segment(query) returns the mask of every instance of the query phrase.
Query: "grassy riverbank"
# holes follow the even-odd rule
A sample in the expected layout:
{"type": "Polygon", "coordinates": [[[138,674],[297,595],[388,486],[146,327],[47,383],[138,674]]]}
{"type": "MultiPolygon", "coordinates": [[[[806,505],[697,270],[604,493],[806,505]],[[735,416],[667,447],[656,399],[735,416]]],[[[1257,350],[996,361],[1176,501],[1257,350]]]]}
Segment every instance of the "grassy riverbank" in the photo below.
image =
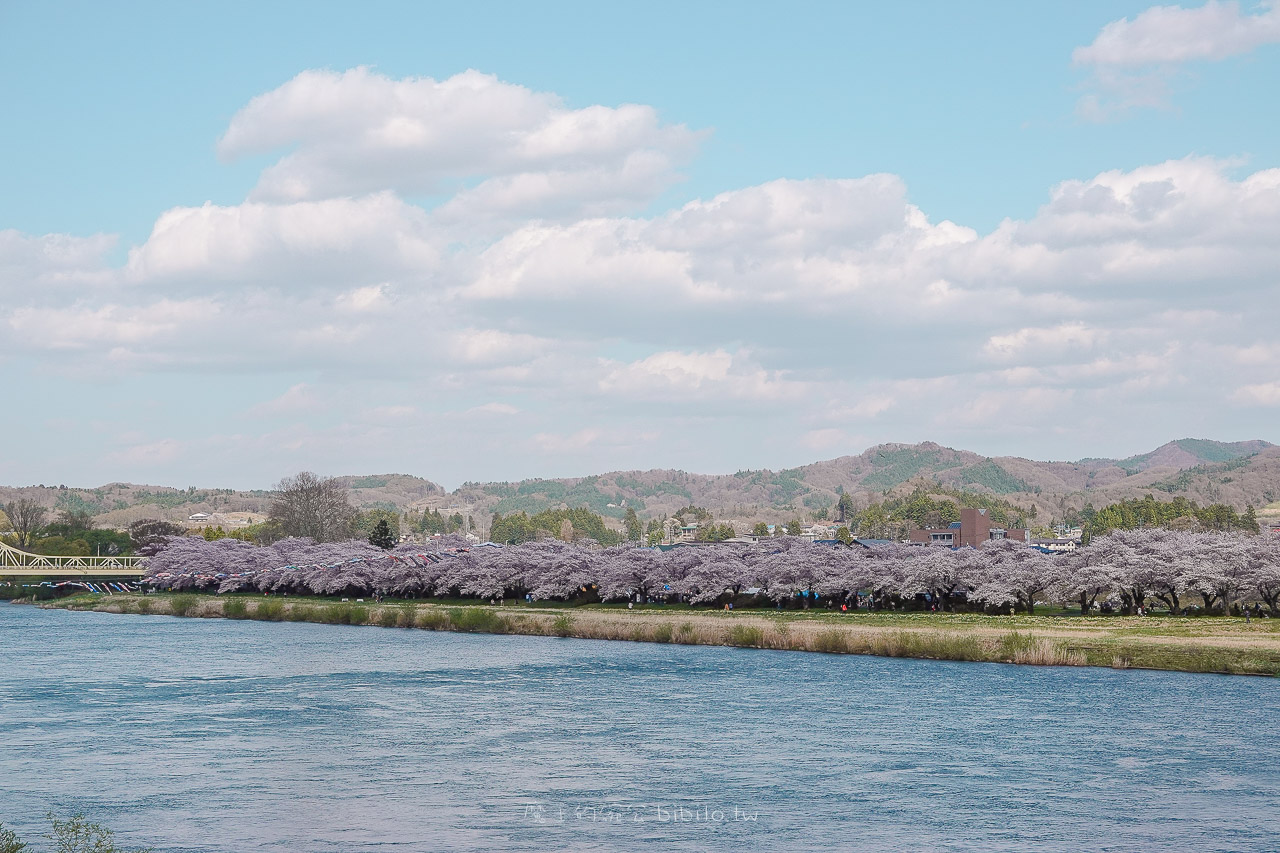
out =
{"type": "Polygon", "coordinates": [[[828,611],[716,611],[654,607],[631,610],[610,606],[585,607],[452,605],[413,601],[380,603],[240,595],[157,594],[101,596],[81,595],[41,604],[46,607],[106,612],[378,626],[392,628],[569,637],[938,659],[1046,665],[1098,666],[1280,676],[1280,620],[1256,620],[1249,624],[1237,618],[1013,616],[993,617],[970,614],[879,613],[840,614],[828,611]]]}

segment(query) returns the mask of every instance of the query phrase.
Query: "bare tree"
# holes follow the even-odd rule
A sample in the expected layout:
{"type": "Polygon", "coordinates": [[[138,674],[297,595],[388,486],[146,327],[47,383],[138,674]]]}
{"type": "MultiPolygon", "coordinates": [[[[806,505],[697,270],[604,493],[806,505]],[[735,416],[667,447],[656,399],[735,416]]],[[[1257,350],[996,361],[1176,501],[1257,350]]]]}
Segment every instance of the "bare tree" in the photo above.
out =
{"type": "Polygon", "coordinates": [[[44,520],[49,510],[33,498],[23,498],[12,501],[5,510],[17,540],[18,547],[26,549],[35,535],[44,525],[44,520]]]}
{"type": "Polygon", "coordinates": [[[356,510],[349,502],[345,488],[335,478],[322,478],[311,472],[302,472],[293,477],[286,477],[277,486],[277,494],[269,511],[269,521],[285,536],[306,537],[318,542],[330,542],[348,539],[352,536],[356,510]]]}
{"type": "Polygon", "coordinates": [[[170,538],[187,534],[183,526],[168,521],[155,519],[141,519],[130,524],[129,533],[134,553],[144,556],[150,556],[156,553],[170,538]]]}

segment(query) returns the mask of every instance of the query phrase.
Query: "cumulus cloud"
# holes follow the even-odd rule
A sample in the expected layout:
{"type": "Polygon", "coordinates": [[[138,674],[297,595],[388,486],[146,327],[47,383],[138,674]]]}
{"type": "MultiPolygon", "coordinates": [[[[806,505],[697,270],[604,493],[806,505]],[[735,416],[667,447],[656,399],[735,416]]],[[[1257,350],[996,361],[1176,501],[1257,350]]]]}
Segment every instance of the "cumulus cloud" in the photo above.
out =
{"type": "Polygon", "coordinates": [[[546,351],[554,343],[528,334],[514,334],[495,329],[463,328],[450,333],[449,351],[458,359],[468,364],[485,365],[522,363],[546,351]]]}
{"type": "Polygon", "coordinates": [[[106,455],[106,463],[113,465],[124,466],[131,470],[151,471],[157,466],[164,465],[178,459],[185,448],[184,443],[169,438],[135,444],[111,452],[106,455]]]}
{"type": "Polygon", "coordinates": [[[181,344],[186,333],[220,309],[213,300],[174,301],[161,299],[155,302],[138,306],[113,304],[91,307],[78,303],[68,307],[19,307],[12,310],[8,322],[15,342],[33,349],[72,350],[88,353],[96,359],[105,349],[109,352],[120,346],[141,345],[175,346],[181,344]]]}
{"type": "Polygon", "coordinates": [[[562,434],[543,432],[535,434],[531,439],[531,443],[537,450],[549,454],[570,454],[584,450],[601,438],[602,433],[599,429],[591,428],[586,428],[570,434],[562,434]]]}
{"type": "Polygon", "coordinates": [[[784,372],[767,370],[755,365],[745,353],[732,354],[723,350],[709,352],[663,351],[626,364],[602,362],[603,373],[597,385],[602,393],[634,399],[715,401],[726,399],[769,405],[804,394],[804,383],[789,381],[784,372]]]}
{"type": "Polygon", "coordinates": [[[1075,48],[1073,62],[1082,65],[1141,66],[1201,60],[1218,60],[1249,52],[1264,44],[1280,42],[1280,8],[1268,3],[1255,14],[1242,14],[1239,3],[1210,1],[1201,7],[1153,6],[1131,20],[1125,18],[1106,24],[1091,45],[1075,48]]]}
{"type": "Polygon", "coordinates": [[[984,351],[993,358],[1000,360],[1026,359],[1030,356],[1035,357],[1047,356],[1060,358],[1072,350],[1090,350],[1103,338],[1104,333],[1088,327],[1082,322],[1063,324],[1049,328],[1023,328],[1011,333],[991,336],[984,347],[984,351]]]}
{"type": "Polygon", "coordinates": [[[1091,44],[1074,49],[1072,59],[1075,66],[1092,69],[1092,91],[1083,96],[1078,106],[1079,115],[1090,120],[1102,120],[1136,107],[1167,107],[1172,83],[1181,65],[1194,61],[1217,61],[1250,52],[1263,45],[1280,42],[1280,7],[1265,2],[1252,14],[1242,12],[1239,3],[1211,0],[1202,7],[1153,6],[1132,19],[1125,18],[1106,24],[1091,44]]]}
{"type": "Polygon", "coordinates": [[[933,306],[946,301],[945,287],[940,292],[933,262],[957,247],[976,240],[976,232],[945,221],[936,225],[906,199],[905,187],[897,176],[877,175],[851,180],[779,180],[697,201],[654,219],[593,219],[566,225],[538,224],[517,230],[485,251],[467,294],[481,299],[561,299],[614,300],[627,295],[687,300],[708,311],[784,304],[804,312],[821,312],[823,299],[865,297],[867,310],[891,310],[905,301],[927,300],[933,306]]]}
{"type": "Polygon", "coordinates": [[[318,412],[324,408],[324,404],[312,386],[307,383],[299,383],[292,386],[278,397],[255,405],[249,411],[250,415],[260,417],[289,417],[318,412]]]}
{"type": "MultiPolygon", "coordinates": [[[[357,446],[415,453],[424,434],[458,430],[484,443],[485,459],[542,454],[584,463],[639,448],[723,445],[727,433],[741,446],[845,449],[855,439],[1027,434],[1064,428],[1144,431],[1123,414],[1135,405],[1178,421],[1187,411],[1249,411],[1275,405],[1275,333],[1260,305],[1280,289],[1280,168],[1241,173],[1237,163],[1194,157],[1061,182],[1032,217],[1006,220],[987,233],[928,215],[898,176],[766,181],[641,217],[627,207],[646,194],[594,176],[635,172],[636,187],[666,180],[696,134],[660,123],[651,108],[568,108],[556,99],[470,72],[445,81],[393,80],[359,69],[343,74],[309,72],[251,103],[235,117],[220,146],[227,157],[290,148],[243,204],[180,207],[160,213],[152,233],[119,268],[106,264],[112,238],[0,233],[0,281],[10,310],[0,323],[0,358],[34,358],[65,376],[277,373],[288,390],[274,400],[242,399],[234,410],[250,422],[322,412],[341,422],[314,430],[301,423],[238,441],[321,455],[357,446]],[[447,197],[429,208],[410,195],[429,190],[447,197]],[[1230,388],[1214,374],[1229,364],[1230,388]]],[[[471,445],[461,439],[446,459],[464,469],[471,445]]]]}
{"type": "Polygon", "coordinates": [[[1234,401],[1248,405],[1273,407],[1280,406],[1280,382],[1268,382],[1242,386],[1236,390],[1233,396],[1234,401]]]}
{"type": "Polygon", "coordinates": [[[518,408],[510,404],[501,402],[491,402],[469,408],[462,414],[470,416],[490,416],[505,417],[517,414],[521,411],[518,408]]]}
{"type": "Polygon", "coordinates": [[[158,219],[147,242],[130,250],[124,273],[129,281],[171,285],[181,283],[207,286],[211,279],[223,287],[244,284],[306,290],[321,286],[346,287],[365,280],[374,283],[394,275],[429,274],[439,262],[439,246],[428,225],[426,212],[385,191],[358,198],[342,198],[280,204],[249,202],[232,206],[206,205],[165,211],[158,219]]]}
{"type": "Polygon", "coordinates": [[[1240,180],[1231,178],[1229,163],[1206,158],[1189,158],[1130,170],[1105,172],[1085,181],[1065,181],[1053,189],[1050,201],[1028,221],[1007,221],[986,237],[971,258],[980,266],[967,272],[967,277],[996,275],[1027,288],[1050,287],[1065,291],[1068,280],[1078,288],[1152,287],[1165,291],[1185,284],[1253,288],[1271,279],[1280,251],[1267,232],[1280,218],[1280,169],[1260,170],[1240,180]]]}
{"type": "Polygon", "coordinates": [[[611,211],[647,201],[677,178],[676,169],[695,153],[700,135],[681,125],[663,125],[653,107],[633,104],[570,109],[554,94],[536,92],[472,70],[439,81],[429,78],[392,79],[363,67],[344,72],[306,71],[275,90],[256,97],[234,116],[219,144],[220,155],[230,158],[290,148],[290,152],[264,171],[251,199],[278,202],[357,196],[388,189],[410,196],[443,194],[454,197],[445,210],[450,220],[488,216],[554,216],[611,211]]]}
{"type": "Polygon", "coordinates": [[[0,294],[9,294],[12,288],[17,288],[28,296],[33,289],[80,287],[108,282],[112,276],[105,263],[105,255],[117,244],[114,236],[100,234],[85,238],[64,234],[28,235],[12,229],[0,229],[0,294]]]}

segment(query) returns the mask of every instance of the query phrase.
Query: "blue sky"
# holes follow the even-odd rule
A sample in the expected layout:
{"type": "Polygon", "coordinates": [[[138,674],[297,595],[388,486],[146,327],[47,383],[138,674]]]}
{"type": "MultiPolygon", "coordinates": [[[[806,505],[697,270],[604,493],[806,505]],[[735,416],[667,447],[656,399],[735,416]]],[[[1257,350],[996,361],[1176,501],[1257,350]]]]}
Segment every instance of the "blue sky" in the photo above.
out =
{"type": "Polygon", "coordinates": [[[0,426],[6,446],[31,449],[0,456],[0,482],[139,481],[261,487],[301,467],[332,473],[402,470],[446,483],[666,466],[706,471],[785,466],[861,450],[875,441],[930,439],[983,452],[1053,458],[1134,453],[1179,436],[1272,439],[1280,394],[1277,335],[1256,308],[1276,301],[1279,145],[1280,13],[1266,5],[1079,2],[952,4],[554,4],[34,4],[0,4],[0,83],[9,132],[0,135],[0,288],[11,311],[0,331],[0,360],[11,392],[58,412],[0,426]]]}

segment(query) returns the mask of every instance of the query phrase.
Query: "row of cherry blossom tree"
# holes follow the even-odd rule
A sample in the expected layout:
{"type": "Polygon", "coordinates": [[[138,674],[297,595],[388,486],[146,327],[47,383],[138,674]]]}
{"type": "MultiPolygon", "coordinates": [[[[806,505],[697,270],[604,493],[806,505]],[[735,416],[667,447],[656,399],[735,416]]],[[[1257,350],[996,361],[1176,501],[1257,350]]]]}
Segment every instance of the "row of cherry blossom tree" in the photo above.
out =
{"type": "Polygon", "coordinates": [[[147,582],[160,589],[320,595],[600,601],[685,602],[696,605],[716,605],[750,596],[785,608],[814,606],[1034,612],[1036,602],[1063,602],[1089,612],[1101,607],[1132,613],[1141,607],[1160,606],[1177,615],[1192,605],[1203,612],[1228,612],[1246,602],[1264,606],[1272,616],[1280,615],[1280,537],[1146,529],[1114,532],[1071,554],[1051,555],[1010,540],[993,541],[976,550],[904,545],[833,547],[790,537],[766,540],[754,546],[711,545],[660,551],[628,546],[606,547],[546,540],[506,547],[472,547],[459,537],[443,537],[426,546],[402,545],[387,552],[361,541],[320,544],[295,537],[263,547],[232,539],[173,538],[151,558],[147,582]]]}

